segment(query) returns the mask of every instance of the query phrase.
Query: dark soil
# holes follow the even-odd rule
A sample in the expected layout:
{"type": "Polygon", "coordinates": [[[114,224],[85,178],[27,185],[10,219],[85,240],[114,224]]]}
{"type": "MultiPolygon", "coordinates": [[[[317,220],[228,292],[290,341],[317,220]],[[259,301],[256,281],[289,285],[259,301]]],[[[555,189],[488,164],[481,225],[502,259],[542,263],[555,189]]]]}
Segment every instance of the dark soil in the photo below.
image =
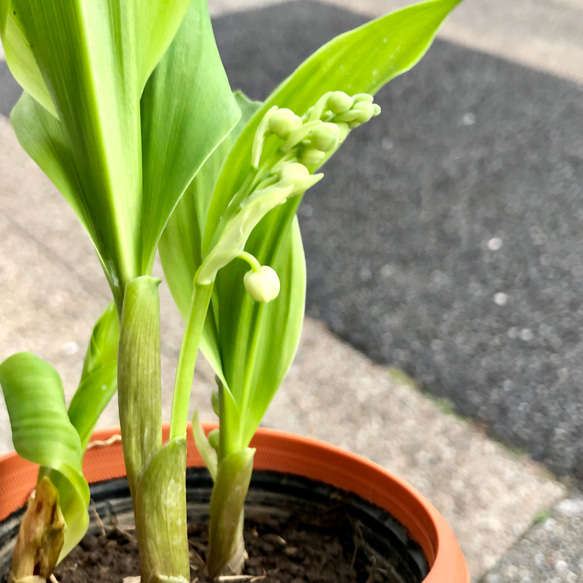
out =
{"type": "MultiPolygon", "coordinates": [[[[257,469],[253,476],[246,501],[245,543],[248,554],[244,578],[224,579],[222,583],[251,583],[258,580],[267,583],[420,583],[430,570],[422,550],[409,536],[405,527],[384,510],[355,495],[326,484],[298,476],[257,469]]],[[[120,478],[92,484],[91,521],[88,534],[57,568],[55,573],[58,583],[123,583],[123,579],[139,576],[139,561],[130,493],[126,479],[120,478]]],[[[205,561],[208,550],[207,522],[213,480],[204,468],[188,468],[186,474],[187,506],[191,570],[191,582],[210,583],[205,575],[205,561]]],[[[18,520],[0,523],[0,552],[16,539],[18,520]]],[[[6,583],[9,567],[9,552],[4,552],[0,568],[0,583],[6,583]]]]}
{"type": "MultiPolygon", "coordinates": [[[[246,578],[240,581],[261,581],[267,583],[365,583],[376,581],[390,582],[391,578],[376,566],[359,544],[358,533],[352,528],[347,528],[348,519],[338,516],[336,520],[326,522],[295,518],[281,521],[273,517],[265,518],[255,517],[247,522],[244,535],[248,555],[245,571],[246,578]]],[[[55,573],[58,580],[64,583],[122,583],[124,577],[139,575],[139,563],[137,547],[133,533],[113,528],[104,534],[86,536],[79,545],[58,567],[55,573]]],[[[201,523],[189,526],[189,542],[191,550],[191,580],[206,583],[210,580],[205,577],[204,564],[208,546],[207,525],[201,523]]]]}

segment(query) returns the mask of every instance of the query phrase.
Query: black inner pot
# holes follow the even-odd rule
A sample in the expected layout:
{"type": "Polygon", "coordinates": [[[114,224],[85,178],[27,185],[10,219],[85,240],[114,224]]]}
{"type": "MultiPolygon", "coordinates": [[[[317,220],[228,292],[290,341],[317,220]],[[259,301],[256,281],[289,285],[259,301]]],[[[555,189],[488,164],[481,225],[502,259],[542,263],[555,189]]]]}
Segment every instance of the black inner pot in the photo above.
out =
{"type": "MultiPolygon", "coordinates": [[[[363,553],[378,566],[374,582],[395,583],[420,583],[430,571],[422,549],[409,536],[405,527],[387,512],[355,495],[323,483],[296,476],[267,471],[254,471],[246,503],[246,516],[277,516],[285,519],[289,515],[313,516],[325,520],[337,520],[342,529],[339,535],[348,552],[363,553]],[[355,544],[355,532],[359,542],[355,544]]],[[[131,526],[133,522],[131,499],[126,478],[96,483],[91,486],[91,495],[98,515],[105,520],[114,516],[117,523],[131,526]]],[[[205,468],[188,468],[186,477],[189,523],[207,521],[212,482],[205,468]]],[[[9,569],[12,550],[23,511],[18,511],[0,524],[0,581],[4,581],[9,569]]],[[[92,518],[90,529],[97,530],[97,522],[92,518]]]]}

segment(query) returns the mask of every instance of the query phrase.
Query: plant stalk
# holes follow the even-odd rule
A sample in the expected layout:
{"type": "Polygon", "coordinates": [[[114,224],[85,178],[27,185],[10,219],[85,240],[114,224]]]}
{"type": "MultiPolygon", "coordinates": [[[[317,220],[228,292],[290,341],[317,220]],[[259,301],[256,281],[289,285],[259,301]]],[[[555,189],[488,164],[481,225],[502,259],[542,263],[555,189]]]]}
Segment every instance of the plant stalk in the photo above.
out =
{"type": "Polygon", "coordinates": [[[120,340],[118,358],[118,394],[120,421],[124,455],[131,494],[135,496],[137,484],[143,472],[152,458],[162,448],[161,381],[160,358],[160,332],[158,287],[161,280],[146,276],[133,279],[126,287],[121,318],[120,340]]]}
{"type": "Polygon", "coordinates": [[[192,301],[183,337],[180,353],[173,398],[170,429],[170,439],[177,438],[185,436],[188,422],[188,412],[196,361],[208,310],[213,290],[214,282],[200,284],[195,276],[192,301]]]}
{"type": "Polygon", "coordinates": [[[160,346],[160,320],[158,287],[160,280],[145,275],[133,280],[126,286],[122,310],[118,365],[118,393],[122,441],[129,485],[133,501],[140,558],[142,583],[177,582],[189,582],[189,558],[187,537],[185,489],[186,439],[171,440],[162,447],[160,346]]]}
{"type": "Polygon", "coordinates": [[[244,559],[243,527],[244,513],[244,503],[248,490],[251,477],[255,450],[250,448],[245,448],[227,456],[219,461],[217,474],[213,487],[210,506],[209,541],[209,555],[207,561],[207,568],[209,577],[214,578],[220,575],[240,575],[243,569],[244,559]]]}

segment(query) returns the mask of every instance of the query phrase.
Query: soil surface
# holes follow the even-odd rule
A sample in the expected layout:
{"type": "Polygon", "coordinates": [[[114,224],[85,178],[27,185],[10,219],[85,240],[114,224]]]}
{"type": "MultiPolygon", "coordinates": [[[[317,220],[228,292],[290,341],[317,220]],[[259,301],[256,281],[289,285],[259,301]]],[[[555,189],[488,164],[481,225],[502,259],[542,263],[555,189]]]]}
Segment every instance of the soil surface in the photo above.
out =
{"type": "MultiPolygon", "coordinates": [[[[247,521],[244,534],[247,551],[249,555],[241,582],[261,581],[267,583],[366,583],[376,581],[390,583],[392,579],[376,566],[359,544],[358,533],[346,526],[347,519],[339,518],[333,522],[314,524],[313,520],[295,518],[282,521],[273,517],[265,518],[257,517],[247,521]]],[[[139,562],[137,546],[133,532],[127,532],[114,528],[97,535],[87,535],[78,546],[57,568],[55,574],[58,581],[64,583],[122,583],[125,577],[137,576],[139,572],[139,562]]],[[[191,580],[203,583],[210,581],[205,577],[204,562],[208,547],[207,524],[199,523],[189,527],[189,543],[191,551],[191,580]]]]}

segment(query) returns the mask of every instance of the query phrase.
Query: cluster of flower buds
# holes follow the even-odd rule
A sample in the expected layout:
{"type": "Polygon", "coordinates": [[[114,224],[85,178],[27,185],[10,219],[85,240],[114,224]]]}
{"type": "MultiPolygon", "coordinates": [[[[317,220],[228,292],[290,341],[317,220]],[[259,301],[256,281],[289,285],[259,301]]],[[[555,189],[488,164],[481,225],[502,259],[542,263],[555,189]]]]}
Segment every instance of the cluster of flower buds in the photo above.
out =
{"type": "Polygon", "coordinates": [[[378,116],[381,112],[380,106],[374,103],[374,99],[372,95],[365,93],[358,94],[352,97],[341,91],[326,93],[308,113],[310,120],[314,117],[331,120],[338,124],[347,124],[349,129],[353,129],[369,121],[374,117],[378,116]]]}
{"type": "Polygon", "coordinates": [[[252,268],[244,275],[244,284],[247,292],[254,301],[265,303],[277,298],[280,290],[280,282],[277,274],[271,267],[260,264],[255,257],[244,251],[244,246],[252,230],[265,215],[279,204],[284,204],[288,198],[302,194],[322,178],[322,174],[312,175],[312,171],[334,152],[345,139],[350,131],[380,114],[380,107],[374,103],[371,95],[362,93],[351,97],[340,90],[324,94],[301,118],[290,109],[274,106],[265,115],[257,127],[252,149],[251,164],[254,171],[248,184],[233,200],[223,220],[225,227],[217,243],[201,267],[200,278],[210,280],[218,270],[236,257],[246,260],[252,268]],[[279,139],[279,144],[272,142],[268,154],[264,155],[265,140],[272,137],[279,139]]]}
{"type": "Polygon", "coordinates": [[[257,130],[253,147],[252,166],[258,169],[265,138],[272,134],[283,140],[279,150],[290,159],[291,155],[300,162],[309,167],[319,165],[337,149],[347,136],[349,131],[367,122],[381,112],[380,106],[374,103],[371,95],[364,93],[350,96],[340,90],[324,94],[301,118],[289,109],[275,106],[268,111],[257,130]]]}

